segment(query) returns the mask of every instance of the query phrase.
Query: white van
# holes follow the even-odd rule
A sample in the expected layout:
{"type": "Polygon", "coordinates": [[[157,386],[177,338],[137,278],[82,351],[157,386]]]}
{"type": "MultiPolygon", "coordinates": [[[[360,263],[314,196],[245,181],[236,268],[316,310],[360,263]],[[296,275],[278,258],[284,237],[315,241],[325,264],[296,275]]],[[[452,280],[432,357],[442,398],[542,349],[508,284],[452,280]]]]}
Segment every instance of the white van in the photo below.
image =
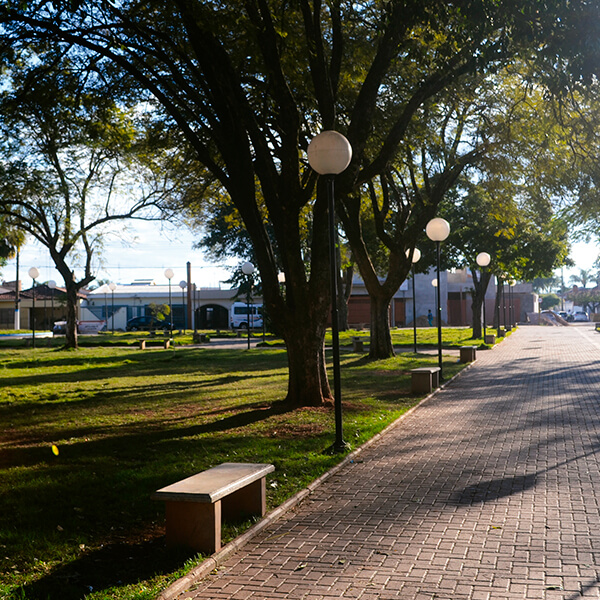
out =
{"type": "Polygon", "coordinates": [[[246,303],[240,302],[236,302],[231,306],[230,313],[230,327],[233,329],[246,329],[249,321],[250,329],[257,328],[262,328],[263,324],[262,310],[264,305],[260,304],[250,304],[249,307],[246,303]]]}

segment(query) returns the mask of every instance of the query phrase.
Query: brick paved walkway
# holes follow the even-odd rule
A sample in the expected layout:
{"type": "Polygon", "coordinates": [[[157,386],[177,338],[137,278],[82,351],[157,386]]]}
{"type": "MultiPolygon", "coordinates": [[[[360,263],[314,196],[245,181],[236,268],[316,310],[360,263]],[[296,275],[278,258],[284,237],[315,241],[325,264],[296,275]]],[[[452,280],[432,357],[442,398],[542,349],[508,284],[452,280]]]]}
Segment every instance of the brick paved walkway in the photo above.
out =
{"type": "Polygon", "coordinates": [[[600,337],[591,324],[561,328],[523,327],[492,351],[478,353],[477,364],[401,421],[399,425],[359,455],[358,459],[325,482],[300,506],[270,526],[210,576],[179,597],[183,599],[293,599],[330,600],[342,598],[423,600],[552,599],[600,598],[600,337]]]}

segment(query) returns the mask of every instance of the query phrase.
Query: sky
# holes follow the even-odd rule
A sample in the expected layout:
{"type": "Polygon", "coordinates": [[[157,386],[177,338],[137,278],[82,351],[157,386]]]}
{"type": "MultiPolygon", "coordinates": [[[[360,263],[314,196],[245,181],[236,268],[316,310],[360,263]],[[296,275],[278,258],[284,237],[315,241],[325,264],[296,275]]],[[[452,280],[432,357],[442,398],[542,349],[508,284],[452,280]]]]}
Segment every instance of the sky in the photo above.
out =
{"type": "MultiPolygon", "coordinates": [[[[137,238],[131,244],[125,245],[115,237],[106,237],[102,264],[98,267],[97,278],[101,280],[112,281],[118,284],[128,284],[137,279],[152,279],[158,284],[169,284],[164,274],[165,269],[172,268],[175,274],[172,280],[173,285],[178,285],[180,281],[187,279],[186,270],[186,262],[190,261],[192,269],[192,281],[200,288],[217,288],[226,289],[231,286],[225,283],[234,268],[240,264],[233,260],[230,264],[216,265],[207,261],[202,251],[193,249],[195,237],[186,227],[176,227],[155,222],[135,221],[130,227],[128,238],[137,238]]],[[[32,283],[27,271],[34,265],[40,272],[38,281],[42,283],[53,279],[59,287],[64,285],[61,275],[54,268],[48,251],[39,244],[29,242],[21,249],[20,264],[20,277],[26,289],[32,283]]],[[[564,271],[565,284],[569,285],[570,274],[578,274],[580,269],[591,269],[594,262],[600,253],[600,246],[592,243],[577,243],[572,246],[571,258],[575,261],[575,267],[564,271]]],[[[0,272],[0,280],[13,281],[16,275],[16,260],[11,260],[0,272]]],[[[83,271],[76,269],[76,275],[82,275],[83,271]]]]}
{"type": "MultiPolygon", "coordinates": [[[[136,221],[129,224],[130,233],[126,234],[128,238],[137,238],[130,244],[125,244],[114,236],[105,236],[102,263],[97,266],[97,279],[111,281],[120,284],[128,284],[137,279],[152,279],[158,284],[168,284],[168,280],[164,275],[165,269],[170,268],[174,271],[173,285],[178,285],[180,281],[187,280],[187,262],[191,262],[192,280],[198,287],[205,288],[209,287],[226,289],[231,287],[223,282],[230,278],[230,273],[236,264],[235,261],[228,265],[216,265],[207,261],[200,250],[194,250],[192,246],[196,238],[187,228],[162,225],[157,222],[136,221]]],[[[60,288],[64,285],[62,277],[54,267],[48,251],[42,246],[29,240],[21,250],[19,270],[24,289],[33,284],[27,272],[34,266],[41,272],[37,280],[42,283],[53,279],[60,288]]],[[[14,281],[16,277],[16,260],[12,259],[0,272],[0,280],[14,281]]],[[[75,268],[78,277],[83,276],[83,269],[75,268]]]]}

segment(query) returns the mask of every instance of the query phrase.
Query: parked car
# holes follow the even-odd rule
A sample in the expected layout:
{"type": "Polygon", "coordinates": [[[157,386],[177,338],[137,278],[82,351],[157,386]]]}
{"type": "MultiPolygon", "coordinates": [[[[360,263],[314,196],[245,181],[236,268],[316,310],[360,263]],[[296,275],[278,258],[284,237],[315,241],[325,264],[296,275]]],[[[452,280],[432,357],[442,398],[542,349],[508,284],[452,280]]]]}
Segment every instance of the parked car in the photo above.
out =
{"type": "Polygon", "coordinates": [[[54,335],[62,335],[66,334],[66,328],[67,322],[65,321],[58,321],[53,324],[53,326],[52,331],[54,335]]]}
{"type": "Polygon", "coordinates": [[[590,320],[588,314],[582,311],[578,311],[574,313],[573,314],[573,319],[571,319],[575,322],[586,322],[590,320]]]}
{"type": "Polygon", "coordinates": [[[160,320],[155,317],[149,315],[136,317],[129,320],[126,325],[126,331],[150,331],[156,329],[169,330],[170,326],[169,322],[165,320],[160,320]]]}

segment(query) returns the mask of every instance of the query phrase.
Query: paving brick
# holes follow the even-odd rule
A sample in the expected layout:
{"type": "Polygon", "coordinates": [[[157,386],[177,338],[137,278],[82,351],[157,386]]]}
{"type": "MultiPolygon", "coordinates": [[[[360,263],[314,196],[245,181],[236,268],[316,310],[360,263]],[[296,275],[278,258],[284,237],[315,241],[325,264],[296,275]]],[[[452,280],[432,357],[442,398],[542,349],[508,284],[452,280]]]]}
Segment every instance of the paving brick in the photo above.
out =
{"type": "Polygon", "coordinates": [[[523,326],[491,351],[479,352],[475,364],[431,397],[360,454],[359,458],[326,480],[294,511],[285,515],[230,558],[217,573],[195,583],[180,600],[254,600],[359,598],[363,600],[432,600],[565,600],[577,597],[600,598],[600,375],[597,364],[600,336],[589,323],[562,328],[523,326]]]}

